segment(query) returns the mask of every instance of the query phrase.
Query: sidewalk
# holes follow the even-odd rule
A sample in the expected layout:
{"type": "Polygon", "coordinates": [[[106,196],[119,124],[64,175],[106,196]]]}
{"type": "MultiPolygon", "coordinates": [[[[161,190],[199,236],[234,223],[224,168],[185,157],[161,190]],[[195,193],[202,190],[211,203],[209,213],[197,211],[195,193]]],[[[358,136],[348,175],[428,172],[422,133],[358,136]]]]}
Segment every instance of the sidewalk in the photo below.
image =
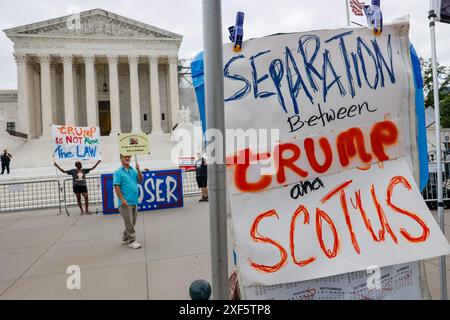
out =
{"type": "MultiPolygon", "coordinates": [[[[122,220],[119,215],[107,216],[99,215],[80,217],[76,208],[71,209],[72,216],[57,216],[58,210],[50,210],[4,214],[0,214],[0,299],[134,299],[139,300],[152,299],[189,299],[188,288],[194,280],[203,279],[211,282],[209,220],[207,203],[198,203],[196,198],[187,197],[185,201],[185,208],[139,213],[137,228],[138,239],[145,247],[140,250],[133,250],[121,244],[122,220]],[[81,290],[70,291],[66,287],[66,281],[69,276],[65,272],[69,265],[78,265],[81,269],[81,290]]],[[[439,299],[439,259],[432,259],[426,262],[427,278],[433,299],[439,299]]],[[[447,280],[450,291],[450,257],[447,257],[447,280]]],[[[447,239],[450,235],[450,216],[447,212],[447,239]]]]}
{"type": "Polygon", "coordinates": [[[185,198],[185,209],[164,210],[139,214],[137,229],[138,240],[145,246],[140,250],[133,250],[121,244],[122,220],[121,216],[79,216],[77,209],[73,208],[71,218],[66,215],[56,216],[58,210],[50,210],[0,215],[0,299],[180,299],[189,299],[189,285],[198,278],[211,281],[208,206],[203,203],[198,203],[196,198],[185,198]],[[66,281],[69,276],[65,272],[69,265],[78,265],[81,269],[81,290],[70,291],[66,287],[66,281]]]}
{"type": "MultiPolygon", "coordinates": [[[[433,300],[440,300],[440,258],[435,258],[433,259],[426,260],[425,266],[426,270],[427,281],[431,295],[433,300]]],[[[448,241],[450,242],[450,210],[445,210],[445,234],[448,241]]],[[[450,256],[446,256],[446,267],[447,271],[446,275],[447,279],[447,288],[449,296],[450,294],[450,256]]],[[[437,212],[432,211],[433,215],[438,223],[439,225],[439,220],[437,216],[437,212]]]]}

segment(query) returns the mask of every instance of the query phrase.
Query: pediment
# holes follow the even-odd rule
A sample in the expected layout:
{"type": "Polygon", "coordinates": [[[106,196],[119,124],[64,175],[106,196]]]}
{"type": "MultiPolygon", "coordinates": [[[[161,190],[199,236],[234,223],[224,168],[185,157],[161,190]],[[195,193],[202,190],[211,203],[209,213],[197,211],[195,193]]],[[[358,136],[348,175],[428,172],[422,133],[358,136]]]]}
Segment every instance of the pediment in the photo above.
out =
{"type": "Polygon", "coordinates": [[[74,16],[68,16],[15,28],[6,30],[5,33],[9,36],[21,35],[40,36],[64,36],[68,37],[73,36],[127,37],[148,38],[162,38],[178,40],[183,39],[180,35],[161,29],[133,20],[99,9],[87,11],[74,16]]]}

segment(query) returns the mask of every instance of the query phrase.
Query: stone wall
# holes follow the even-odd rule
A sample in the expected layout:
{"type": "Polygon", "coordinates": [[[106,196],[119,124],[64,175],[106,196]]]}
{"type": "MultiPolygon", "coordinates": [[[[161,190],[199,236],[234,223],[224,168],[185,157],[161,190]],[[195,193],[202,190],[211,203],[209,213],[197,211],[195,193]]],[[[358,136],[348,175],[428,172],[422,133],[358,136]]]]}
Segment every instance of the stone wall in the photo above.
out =
{"type": "Polygon", "coordinates": [[[8,122],[15,122],[17,127],[18,116],[17,118],[17,110],[18,106],[17,97],[17,91],[15,90],[0,90],[0,115],[4,117],[5,119],[5,123],[8,122]]]}

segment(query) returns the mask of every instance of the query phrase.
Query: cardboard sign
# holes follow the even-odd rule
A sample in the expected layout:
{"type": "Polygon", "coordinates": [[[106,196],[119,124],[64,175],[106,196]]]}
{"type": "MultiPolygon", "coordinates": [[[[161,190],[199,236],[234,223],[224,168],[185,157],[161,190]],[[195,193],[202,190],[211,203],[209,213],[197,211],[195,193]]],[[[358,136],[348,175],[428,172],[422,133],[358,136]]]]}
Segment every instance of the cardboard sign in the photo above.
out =
{"type": "Polygon", "coordinates": [[[85,127],[63,126],[52,125],[52,137],[53,155],[56,160],[101,160],[100,139],[100,129],[97,127],[85,127]]]}
{"type": "Polygon", "coordinates": [[[417,176],[416,128],[413,80],[408,38],[409,22],[402,21],[386,26],[380,37],[363,28],[315,31],[272,36],[246,41],[240,54],[232,51],[231,44],[224,45],[225,116],[227,129],[243,130],[250,136],[252,130],[277,133],[276,138],[235,146],[235,141],[227,140],[227,170],[234,238],[240,281],[244,287],[278,285],[310,280],[364,270],[373,265],[383,267],[407,263],[450,253],[450,247],[424,202],[411,172],[417,176]]]}
{"type": "MultiPolygon", "coordinates": [[[[149,211],[173,208],[183,207],[183,190],[181,170],[166,170],[164,171],[155,171],[143,172],[143,183],[139,187],[139,203],[138,207],[139,211],[149,211]]],[[[113,175],[111,174],[101,176],[102,186],[102,192],[103,214],[114,214],[119,213],[118,208],[117,196],[114,191],[113,180],[113,175]]]]}
{"type": "Polygon", "coordinates": [[[144,133],[132,133],[130,134],[119,134],[119,146],[120,154],[128,156],[131,155],[149,155],[149,146],[148,135],[144,133]]]}

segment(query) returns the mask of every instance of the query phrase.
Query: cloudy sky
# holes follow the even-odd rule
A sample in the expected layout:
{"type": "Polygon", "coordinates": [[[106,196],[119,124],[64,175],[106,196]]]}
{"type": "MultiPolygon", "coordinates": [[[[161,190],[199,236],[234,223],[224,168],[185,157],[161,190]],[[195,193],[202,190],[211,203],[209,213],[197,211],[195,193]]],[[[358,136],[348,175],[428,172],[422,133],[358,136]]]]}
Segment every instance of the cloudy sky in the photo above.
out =
{"type": "MultiPolygon", "coordinates": [[[[67,15],[70,7],[77,6],[82,11],[97,8],[101,8],[112,12],[121,15],[183,35],[184,39],[180,54],[180,58],[190,58],[202,50],[202,0],[129,0],[125,1],[113,0],[18,0],[12,1],[0,0],[1,7],[0,16],[0,30],[67,15]]],[[[227,38],[227,27],[234,24],[236,11],[244,11],[246,15],[245,28],[245,39],[283,32],[294,32],[345,26],[346,22],[345,0],[222,0],[224,42],[227,38]]],[[[426,57],[430,57],[430,39],[427,16],[429,0],[382,0],[382,6],[385,22],[389,22],[396,18],[406,15],[410,15],[411,23],[411,30],[410,37],[419,55],[426,57]]],[[[3,32],[0,32],[0,89],[15,89],[17,80],[15,63],[12,55],[13,51],[13,45],[3,32]]],[[[439,24],[437,28],[438,46],[438,58],[441,64],[450,65],[450,25],[439,24]]],[[[353,20],[360,23],[364,23],[364,19],[352,15],[353,20]]]]}

